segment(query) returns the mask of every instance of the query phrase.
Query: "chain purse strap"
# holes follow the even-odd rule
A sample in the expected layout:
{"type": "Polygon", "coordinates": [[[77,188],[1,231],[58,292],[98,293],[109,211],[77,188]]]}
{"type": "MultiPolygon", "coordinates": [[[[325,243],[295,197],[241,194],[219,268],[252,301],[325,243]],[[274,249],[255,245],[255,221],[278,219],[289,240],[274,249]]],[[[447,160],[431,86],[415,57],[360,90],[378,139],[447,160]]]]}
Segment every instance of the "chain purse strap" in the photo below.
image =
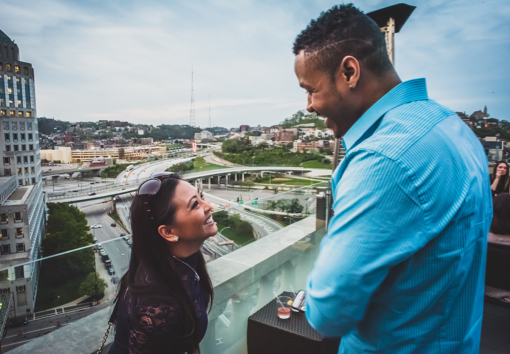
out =
{"type": "Polygon", "coordinates": [[[108,326],[105,332],[99,349],[96,354],[101,354],[102,351],[109,334],[110,328],[111,330],[112,323],[110,322],[109,321],[108,326]]]}

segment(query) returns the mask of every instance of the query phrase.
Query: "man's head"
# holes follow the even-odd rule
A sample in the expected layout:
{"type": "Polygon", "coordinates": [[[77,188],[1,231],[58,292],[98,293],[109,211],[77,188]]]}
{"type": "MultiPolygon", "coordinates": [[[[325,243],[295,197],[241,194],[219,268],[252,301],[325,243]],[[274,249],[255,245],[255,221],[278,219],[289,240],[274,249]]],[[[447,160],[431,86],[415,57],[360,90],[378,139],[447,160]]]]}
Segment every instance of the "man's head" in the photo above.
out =
{"type": "Polygon", "coordinates": [[[300,85],[308,91],[307,110],[328,118],[327,126],[333,129],[336,137],[342,137],[347,131],[366,110],[389,90],[400,82],[388,57],[384,36],[375,22],[352,5],[348,4],[333,7],[311,23],[297,37],[294,44],[293,51],[296,56],[295,69],[300,85]]]}

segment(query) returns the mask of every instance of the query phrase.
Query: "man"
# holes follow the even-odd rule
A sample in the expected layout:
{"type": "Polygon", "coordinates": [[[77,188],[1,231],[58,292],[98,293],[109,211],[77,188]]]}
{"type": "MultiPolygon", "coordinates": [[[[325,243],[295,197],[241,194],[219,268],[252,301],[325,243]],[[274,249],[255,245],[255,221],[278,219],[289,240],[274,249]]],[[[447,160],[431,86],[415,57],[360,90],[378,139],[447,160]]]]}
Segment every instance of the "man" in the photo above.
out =
{"type": "Polygon", "coordinates": [[[350,4],[333,7],[311,23],[297,38],[294,45],[295,71],[300,84],[308,93],[307,110],[327,118],[327,125],[338,139],[342,137],[347,156],[333,174],[334,214],[329,224],[328,234],[323,239],[319,256],[307,284],[307,317],[311,325],[326,337],[341,337],[340,353],[465,353],[478,352],[483,310],[485,260],[487,236],[492,216],[492,207],[487,162],[484,150],[473,133],[454,112],[441,106],[428,98],[424,78],[401,83],[387,55],[384,37],[374,22],[350,4]]]}

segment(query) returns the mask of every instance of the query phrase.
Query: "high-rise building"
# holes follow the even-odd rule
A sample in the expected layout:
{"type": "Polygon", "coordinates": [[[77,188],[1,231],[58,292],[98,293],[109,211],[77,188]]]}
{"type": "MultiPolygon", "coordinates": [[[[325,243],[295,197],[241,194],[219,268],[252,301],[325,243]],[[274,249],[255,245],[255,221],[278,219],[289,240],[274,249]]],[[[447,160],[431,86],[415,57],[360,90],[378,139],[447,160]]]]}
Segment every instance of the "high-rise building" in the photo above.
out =
{"type": "Polygon", "coordinates": [[[39,140],[36,116],[36,106],[34,80],[34,71],[30,63],[20,61],[18,46],[4,33],[0,30],[0,157],[2,165],[0,169],[0,294],[11,294],[9,306],[13,306],[13,314],[21,316],[33,311],[37,294],[39,274],[39,265],[31,264],[30,261],[40,258],[41,241],[44,234],[45,205],[42,189],[42,177],[39,148],[39,140]]]}

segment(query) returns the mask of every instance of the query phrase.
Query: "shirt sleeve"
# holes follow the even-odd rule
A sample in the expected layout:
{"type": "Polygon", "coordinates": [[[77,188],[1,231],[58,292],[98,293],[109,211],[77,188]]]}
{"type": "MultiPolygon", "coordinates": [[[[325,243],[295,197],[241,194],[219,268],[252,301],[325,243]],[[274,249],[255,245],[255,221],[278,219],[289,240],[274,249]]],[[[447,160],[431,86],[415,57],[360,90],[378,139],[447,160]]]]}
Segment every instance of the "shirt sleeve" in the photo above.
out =
{"type": "Polygon", "coordinates": [[[412,176],[396,162],[374,152],[362,152],[353,157],[343,174],[334,195],[334,215],[330,222],[328,232],[321,244],[320,253],[313,269],[307,280],[306,315],[309,322],[318,332],[328,337],[339,337],[349,333],[364,316],[371,297],[385,279],[391,268],[408,258],[427,243],[432,237],[428,231],[426,218],[412,176]]]}
{"type": "Polygon", "coordinates": [[[163,349],[167,353],[175,353],[179,352],[179,340],[184,333],[182,323],[183,316],[181,308],[174,299],[153,297],[141,298],[137,300],[137,305],[135,309],[134,323],[130,323],[129,336],[129,354],[146,354],[153,353],[157,350],[163,349]]]}

